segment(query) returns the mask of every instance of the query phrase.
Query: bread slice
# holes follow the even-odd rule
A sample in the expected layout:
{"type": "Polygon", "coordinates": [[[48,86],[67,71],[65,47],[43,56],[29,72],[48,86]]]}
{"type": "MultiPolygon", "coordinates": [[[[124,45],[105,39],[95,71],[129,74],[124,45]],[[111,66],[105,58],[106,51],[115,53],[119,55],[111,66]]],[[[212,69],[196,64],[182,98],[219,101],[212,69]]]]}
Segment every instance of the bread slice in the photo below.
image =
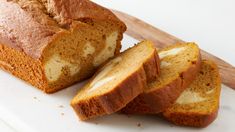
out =
{"type": "Polygon", "coordinates": [[[121,21],[109,10],[96,4],[89,0],[0,0],[0,68],[5,70],[22,79],[47,93],[52,93],[92,76],[101,64],[119,53],[121,46],[121,41],[126,28],[125,24],[121,21]]]}
{"type": "Polygon", "coordinates": [[[166,110],[163,114],[166,119],[172,122],[177,125],[189,126],[194,127],[205,127],[207,126],[214,121],[217,116],[219,105],[221,86],[221,84],[219,72],[217,67],[216,64],[211,61],[202,61],[202,67],[199,74],[198,74],[196,78],[193,82],[181,95],[177,100],[175,104],[170,108],[166,110]]]}
{"type": "Polygon", "coordinates": [[[150,41],[144,41],[127,50],[108,62],[100,69],[98,71],[89,82],[89,83],[84,86],[73,99],[71,102],[71,105],[81,120],[85,120],[99,116],[113,113],[120,110],[124,107],[132,100],[140,94],[147,86],[147,79],[149,82],[156,79],[156,77],[159,73],[159,59],[156,50],[153,45],[150,41]]]}
{"type": "Polygon", "coordinates": [[[173,105],[176,100],[180,95],[189,85],[193,81],[197,74],[200,68],[201,60],[200,51],[197,45],[193,43],[186,43],[184,44],[177,44],[163,49],[159,51],[159,55],[161,60],[160,75],[157,80],[153,82],[148,84],[148,86],[141,95],[136,98],[123,109],[122,108],[122,112],[129,114],[154,114],[159,113],[163,111],[173,105]]]}

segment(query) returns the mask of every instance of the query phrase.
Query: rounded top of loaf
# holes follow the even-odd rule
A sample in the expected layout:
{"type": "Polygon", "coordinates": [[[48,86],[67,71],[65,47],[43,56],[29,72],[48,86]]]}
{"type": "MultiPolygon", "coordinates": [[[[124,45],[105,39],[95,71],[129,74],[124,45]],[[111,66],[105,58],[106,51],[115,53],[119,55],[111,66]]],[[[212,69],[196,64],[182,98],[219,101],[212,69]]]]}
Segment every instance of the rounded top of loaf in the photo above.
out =
{"type": "Polygon", "coordinates": [[[114,21],[121,22],[111,11],[89,0],[39,0],[46,6],[47,10],[48,13],[53,15],[56,19],[58,23],[63,24],[70,24],[73,20],[77,20],[85,18],[95,19],[104,20],[110,20],[114,21]]]}
{"type": "Polygon", "coordinates": [[[83,19],[89,19],[99,21],[105,21],[112,22],[114,26],[118,26],[121,34],[126,30],[125,24],[121,21],[109,10],[103,7],[88,0],[1,0],[0,5],[0,40],[1,44],[6,44],[11,47],[24,52],[28,55],[32,57],[37,59],[41,57],[43,51],[48,44],[53,41],[60,36],[67,33],[75,28],[78,28],[85,24],[83,19]]]}

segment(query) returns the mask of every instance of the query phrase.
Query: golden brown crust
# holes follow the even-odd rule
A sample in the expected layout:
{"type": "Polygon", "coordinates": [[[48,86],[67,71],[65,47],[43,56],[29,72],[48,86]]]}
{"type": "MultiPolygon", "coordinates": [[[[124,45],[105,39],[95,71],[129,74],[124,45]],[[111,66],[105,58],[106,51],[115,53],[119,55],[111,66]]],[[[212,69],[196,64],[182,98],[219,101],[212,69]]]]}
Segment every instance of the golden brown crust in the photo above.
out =
{"type": "Polygon", "coordinates": [[[124,25],[111,11],[89,0],[45,0],[47,1],[43,0],[45,1],[44,4],[51,15],[53,15],[54,18],[58,18],[60,19],[56,19],[58,23],[63,24],[71,24],[73,20],[93,19],[105,21],[114,21],[124,25]]]}
{"type": "Polygon", "coordinates": [[[172,106],[180,95],[190,84],[195,78],[200,69],[201,63],[201,57],[199,52],[198,60],[197,61],[192,63],[192,67],[191,65],[186,71],[182,72],[180,76],[178,78],[167,85],[163,87],[153,91],[147,92],[149,93],[144,93],[140,95],[131,102],[123,109],[121,110],[123,113],[130,114],[154,114],[159,113],[172,106]]]}
{"type": "Polygon", "coordinates": [[[118,111],[124,107],[131,101],[141,93],[143,93],[143,91],[147,86],[147,77],[157,78],[156,77],[159,71],[153,72],[146,72],[146,67],[153,69],[158,68],[159,66],[159,60],[155,50],[153,53],[143,64],[137,71],[130,75],[122,82],[117,86],[112,89],[113,90],[109,92],[99,96],[95,96],[89,99],[87,99],[78,102],[73,100],[71,104],[74,110],[81,120],[86,120],[95,117],[113,113],[118,111]]]}
{"type": "Polygon", "coordinates": [[[44,90],[44,86],[45,88],[46,86],[45,80],[43,80],[43,74],[41,68],[41,62],[38,60],[33,59],[28,56],[23,52],[17,51],[19,50],[14,50],[13,48],[9,48],[8,46],[0,44],[0,67],[5,70],[27,82],[41,89],[42,90],[44,90]]]}
{"type": "MultiPolygon", "coordinates": [[[[1,10],[0,13],[0,43],[11,47],[24,52],[31,57],[37,59],[41,57],[43,51],[51,41],[53,41],[56,36],[62,32],[66,32],[66,30],[73,30],[73,23],[72,21],[88,19],[99,21],[112,21],[117,25],[120,27],[120,35],[126,30],[125,24],[116,17],[112,12],[107,9],[96,4],[88,0],[81,0],[73,2],[75,0],[70,0],[71,2],[64,0],[60,1],[56,0],[49,0],[49,3],[55,3],[50,6],[56,14],[62,15],[63,21],[70,21],[71,29],[65,28],[61,25],[53,18],[49,16],[46,8],[39,2],[35,0],[29,2],[25,0],[21,0],[16,2],[1,0],[0,5],[1,10]],[[92,6],[94,8],[88,8],[92,6]],[[74,5],[79,5],[78,7],[74,5]]],[[[120,40],[123,37],[119,35],[120,40]]],[[[116,48],[120,48],[119,44],[116,48]]]]}
{"type": "Polygon", "coordinates": [[[164,115],[165,119],[166,119],[171,122],[177,125],[182,126],[199,127],[201,128],[206,127],[213,122],[216,118],[218,114],[218,107],[214,112],[205,114],[195,113],[178,113],[164,112],[164,115]]]}
{"type": "Polygon", "coordinates": [[[150,59],[146,62],[145,62],[143,66],[147,76],[147,82],[149,83],[153,81],[155,81],[157,76],[155,76],[160,74],[160,66],[159,62],[160,64],[160,59],[156,50],[155,51],[155,52],[150,59]],[[154,67],[156,68],[153,68],[154,67]]]}
{"type": "Polygon", "coordinates": [[[41,57],[41,54],[43,50],[50,41],[50,40],[59,30],[54,28],[57,26],[47,26],[40,23],[29,14],[28,11],[23,10],[19,5],[13,2],[8,2],[4,0],[1,0],[0,5],[1,10],[0,13],[0,20],[1,18],[0,25],[0,43],[8,46],[25,53],[26,54],[33,58],[37,59],[41,57]]]}

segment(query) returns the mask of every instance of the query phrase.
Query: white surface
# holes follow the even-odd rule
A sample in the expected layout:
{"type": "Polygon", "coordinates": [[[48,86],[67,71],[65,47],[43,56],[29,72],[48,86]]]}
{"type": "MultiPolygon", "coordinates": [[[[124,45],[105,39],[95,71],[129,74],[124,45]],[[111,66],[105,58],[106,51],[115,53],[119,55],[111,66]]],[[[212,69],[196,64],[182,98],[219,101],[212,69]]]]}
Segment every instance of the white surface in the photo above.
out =
{"type": "MultiPolygon", "coordinates": [[[[177,127],[154,116],[133,116],[129,117],[122,115],[116,115],[107,116],[87,122],[80,122],[77,118],[69,105],[71,98],[75,95],[78,88],[82,83],[52,95],[47,95],[18,79],[0,70],[0,132],[13,132],[17,131],[22,132],[48,132],[52,131],[63,132],[92,131],[100,131],[104,132],[117,131],[166,131],[170,132],[185,131],[216,131],[231,132],[235,130],[234,121],[235,123],[235,91],[223,86],[221,106],[219,116],[215,122],[212,125],[205,129],[196,129],[177,127]],[[141,127],[137,127],[137,123],[141,123],[141,127]],[[60,105],[64,106],[62,109],[60,105]]],[[[122,1],[120,0],[93,0],[108,7],[118,9],[140,18],[159,28],[187,41],[195,41],[199,43],[200,47],[226,60],[235,65],[234,53],[235,49],[235,45],[233,44],[235,41],[235,7],[234,9],[235,1],[231,0],[179,0],[175,1],[169,0],[147,0],[137,0],[122,1]]],[[[125,36],[124,45],[124,49],[137,41],[125,36]]]]}

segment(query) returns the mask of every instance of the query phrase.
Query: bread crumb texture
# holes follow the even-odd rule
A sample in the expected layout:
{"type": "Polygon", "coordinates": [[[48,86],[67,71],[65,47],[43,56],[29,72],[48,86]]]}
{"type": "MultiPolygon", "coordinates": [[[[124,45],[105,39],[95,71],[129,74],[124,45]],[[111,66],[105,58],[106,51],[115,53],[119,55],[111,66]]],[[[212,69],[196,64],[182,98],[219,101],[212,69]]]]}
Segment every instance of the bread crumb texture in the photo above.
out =
{"type": "Polygon", "coordinates": [[[215,63],[211,61],[203,61],[202,63],[202,67],[196,78],[188,88],[183,92],[174,105],[163,113],[165,118],[174,123],[178,125],[197,127],[205,127],[207,126],[214,121],[217,116],[219,105],[221,86],[221,82],[219,72],[217,67],[215,63]]]}

